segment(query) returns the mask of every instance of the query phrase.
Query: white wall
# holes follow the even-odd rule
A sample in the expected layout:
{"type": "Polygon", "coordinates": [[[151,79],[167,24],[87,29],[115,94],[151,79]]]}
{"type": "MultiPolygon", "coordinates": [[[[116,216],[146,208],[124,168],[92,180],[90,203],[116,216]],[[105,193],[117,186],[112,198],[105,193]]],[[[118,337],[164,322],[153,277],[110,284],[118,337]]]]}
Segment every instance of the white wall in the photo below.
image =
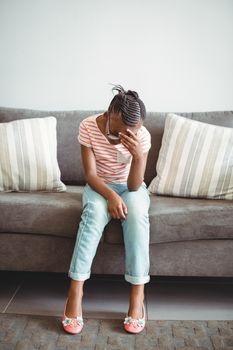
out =
{"type": "Polygon", "coordinates": [[[233,110],[233,0],[84,0],[0,0],[0,106],[26,108],[61,110],[66,109],[106,109],[113,97],[109,83],[120,84],[126,89],[137,90],[149,111],[200,111],[233,110]]]}

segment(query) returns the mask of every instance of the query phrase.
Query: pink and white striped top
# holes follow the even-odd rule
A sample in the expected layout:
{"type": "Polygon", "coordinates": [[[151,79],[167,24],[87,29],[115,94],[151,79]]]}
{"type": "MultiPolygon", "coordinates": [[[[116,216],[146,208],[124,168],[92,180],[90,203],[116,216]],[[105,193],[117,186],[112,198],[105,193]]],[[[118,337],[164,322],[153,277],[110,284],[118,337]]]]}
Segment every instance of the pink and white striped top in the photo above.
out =
{"type": "MultiPolygon", "coordinates": [[[[79,143],[92,148],[96,159],[96,163],[97,175],[103,179],[107,183],[127,183],[128,174],[129,174],[132,157],[131,153],[121,143],[116,145],[111,144],[108,140],[99,129],[96,118],[102,114],[96,114],[83,119],[79,126],[79,133],[77,137],[79,143]]],[[[151,147],[151,136],[148,130],[142,125],[138,131],[137,135],[142,145],[143,153],[147,152],[151,147]]]]}

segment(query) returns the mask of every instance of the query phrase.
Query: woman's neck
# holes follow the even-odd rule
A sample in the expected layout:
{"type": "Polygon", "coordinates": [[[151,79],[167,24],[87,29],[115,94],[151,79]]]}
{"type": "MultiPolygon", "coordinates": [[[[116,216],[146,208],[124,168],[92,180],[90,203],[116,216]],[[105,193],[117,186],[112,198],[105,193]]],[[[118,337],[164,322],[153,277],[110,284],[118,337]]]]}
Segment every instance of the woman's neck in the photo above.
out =
{"type": "Polygon", "coordinates": [[[105,113],[101,115],[96,118],[96,122],[97,122],[99,128],[104,135],[105,135],[106,126],[107,118],[106,112],[103,112],[105,113]]]}

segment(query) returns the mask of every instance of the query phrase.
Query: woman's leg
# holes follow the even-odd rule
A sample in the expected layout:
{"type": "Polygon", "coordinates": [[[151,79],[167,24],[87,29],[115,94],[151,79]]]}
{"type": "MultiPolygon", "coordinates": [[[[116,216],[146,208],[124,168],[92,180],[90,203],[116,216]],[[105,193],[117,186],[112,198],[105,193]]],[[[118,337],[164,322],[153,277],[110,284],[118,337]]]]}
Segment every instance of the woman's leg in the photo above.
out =
{"type": "Polygon", "coordinates": [[[103,233],[104,228],[111,219],[109,212],[108,214],[107,202],[105,198],[94,190],[87,184],[84,188],[83,197],[83,208],[75,245],[68,274],[71,279],[70,288],[68,294],[68,300],[66,310],[66,317],[76,317],[77,315],[81,315],[81,305],[83,293],[83,286],[86,279],[90,278],[92,261],[96,253],[99,242],[103,233]]]}
{"type": "Polygon", "coordinates": [[[76,281],[71,279],[70,286],[68,294],[68,301],[66,307],[65,313],[67,317],[74,318],[77,316],[81,316],[82,314],[82,305],[83,289],[84,281],[76,281]]]}
{"type": "Polygon", "coordinates": [[[149,273],[150,264],[149,257],[149,230],[150,232],[149,214],[148,214],[150,203],[149,191],[147,189],[145,184],[143,183],[137,191],[124,191],[121,195],[128,209],[128,214],[126,219],[121,221],[123,229],[126,261],[125,266],[125,279],[132,284],[131,289],[128,315],[134,318],[138,318],[142,316],[142,304],[144,300],[144,284],[149,282],[150,278],[149,273]]]}
{"type": "Polygon", "coordinates": [[[144,301],[144,284],[140,285],[135,285],[131,284],[130,298],[129,301],[128,315],[135,319],[142,318],[142,305],[144,301]]]}

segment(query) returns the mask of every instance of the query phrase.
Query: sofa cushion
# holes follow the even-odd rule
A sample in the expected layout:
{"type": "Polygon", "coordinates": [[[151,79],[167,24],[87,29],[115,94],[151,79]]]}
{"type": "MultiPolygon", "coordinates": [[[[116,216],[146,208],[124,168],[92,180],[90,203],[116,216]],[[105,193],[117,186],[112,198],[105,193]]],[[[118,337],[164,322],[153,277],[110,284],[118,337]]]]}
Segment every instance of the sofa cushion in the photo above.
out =
{"type": "Polygon", "coordinates": [[[0,232],[12,232],[34,234],[50,235],[70,237],[74,237],[81,217],[82,205],[82,198],[83,186],[67,186],[67,192],[52,192],[48,193],[40,192],[31,192],[27,193],[21,192],[11,192],[7,193],[3,192],[0,193],[0,232]]]}
{"type": "MultiPolygon", "coordinates": [[[[150,229],[150,244],[157,243],[206,239],[233,239],[233,201],[202,199],[197,199],[161,196],[157,195],[150,195],[151,203],[149,211],[150,229]]],[[[114,234],[112,234],[112,227],[109,223],[106,227],[105,241],[109,243],[120,243],[122,239],[122,234],[114,230],[114,234]]],[[[119,220],[113,220],[113,225],[118,227],[119,223],[119,220]]]]}
{"type": "MultiPolygon", "coordinates": [[[[150,244],[156,243],[204,239],[233,239],[233,201],[179,198],[175,198],[163,196],[151,195],[151,203],[149,211],[150,223],[150,244]]],[[[82,211],[82,200],[83,186],[67,186],[67,192],[61,193],[43,193],[39,192],[35,193],[0,193],[0,233],[17,232],[17,234],[24,233],[75,238],[77,233],[82,211]]],[[[101,239],[110,244],[123,244],[123,238],[120,220],[112,219],[109,224],[105,227],[104,233],[101,239]]]]}
{"type": "Polygon", "coordinates": [[[52,191],[61,192],[66,190],[66,186],[60,181],[60,171],[57,160],[57,138],[56,129],[57,121],[55,117],[50,116],[46,118],[23,119],[4,123],[0,123],[0,191],[4,191],[8,192],[15,191],[23,192],[32,191],[41,191],[48,192],[52,191]]]}
{"type": "Polygon", "coordinates": [[[233,128],[211,125],[202,122],[191,120],[169,112],[166,119],[161,149],[160,149],[158,161],[156,165],[157,175],[149,185],[148,190],[152,193],[163,195],[200,198],[226,199],[233,200],[233,128]]]}

